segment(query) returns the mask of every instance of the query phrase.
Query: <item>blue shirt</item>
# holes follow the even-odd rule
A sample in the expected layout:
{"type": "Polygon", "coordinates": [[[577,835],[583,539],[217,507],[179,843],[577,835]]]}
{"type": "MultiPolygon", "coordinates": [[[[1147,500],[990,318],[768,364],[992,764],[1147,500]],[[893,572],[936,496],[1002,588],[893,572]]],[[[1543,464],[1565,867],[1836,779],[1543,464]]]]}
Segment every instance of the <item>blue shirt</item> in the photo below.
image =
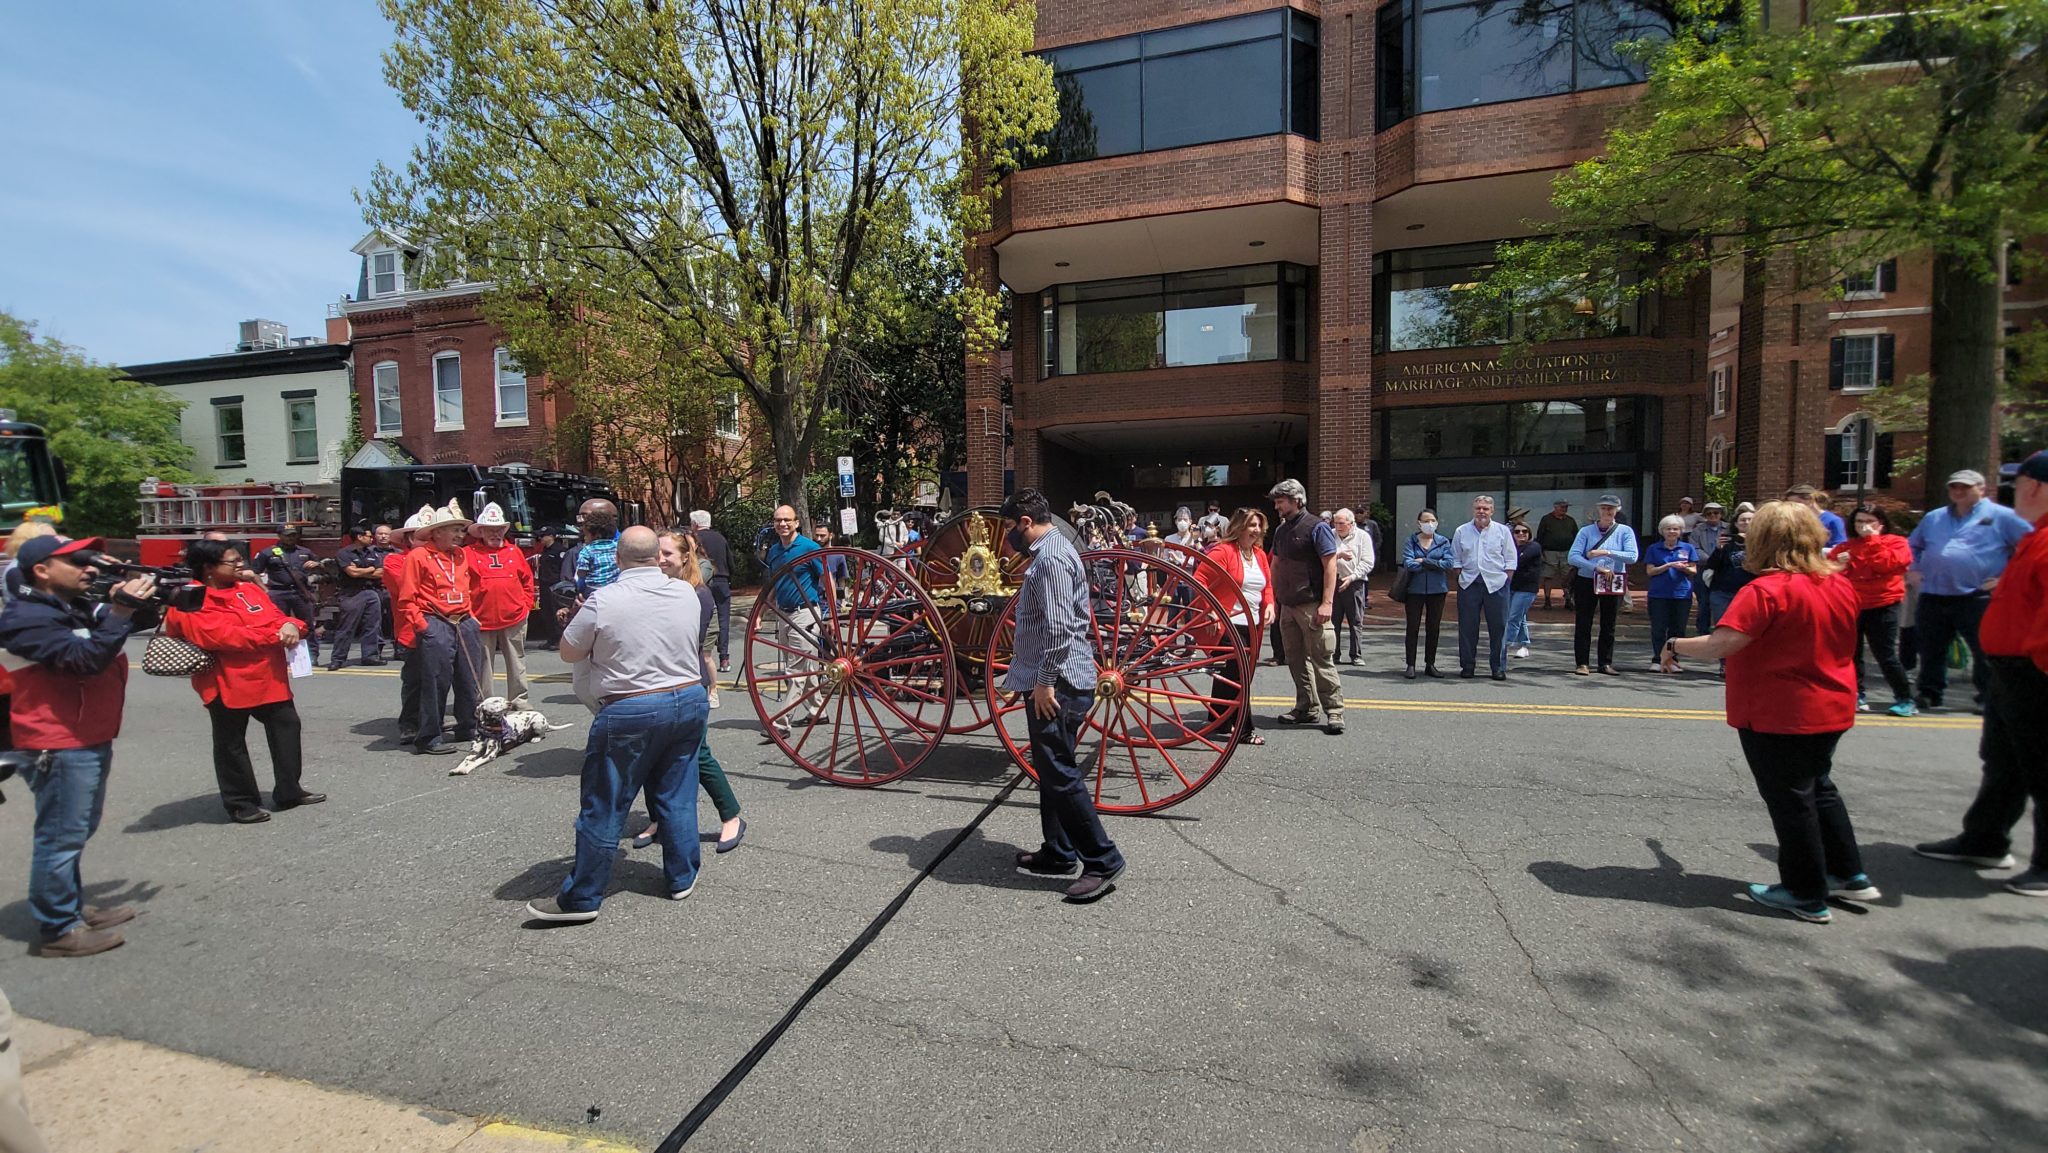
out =
{"type": "Polygon", "coordinates": [[[1843,519],[1832,510],[1819,510],[1818,515],[1821,522],[1828,532],[1827,547],[1830,548],[1847,540],[1847,530],[1843,519]]]}
{"type": "Polygon", "coordinates": [[[1981,591],[1985,582],[2001,574],[2018,542],[2033,528],[2016,513],[1985,498],[1958,517],[1951,505],[1927,513],[1908,539],[1915,559],[1914,567],[1921,575],[1920,593],[1943,596],[1969,595],[1981,591]]]}
{"type": "Polygon", "coordinates": [[[1086,572],[1078,553],[1058,530],[1045,532],[1031,547],[1032,556],[1016,606],[1012,662],[1002,687],[1019,693],[1063,680],[1073,689],[1093,690],[1096,673],[1093,652],[1091,603],[1086,572]]]}
{"type": "Polygon", "coordinates": [[[617,539],[587,542],[581,548],[576,559],[575,582],[579,593],[584,595],[617,582],[620,571],[617,564],[617,539]]]}
{"type": "MultiPolygon", "coordinates": [[[[1649,578],[1647,596],[1654,599],[1689,599],[1693,592],[1693,579],[1677,569],[1667,569],[1649,578]]],[[[1691,544],[1682,540],[1674,547],[1666,546],[1661,539],[1649,546],[1644,555],[1644,562],[1650,565],[1668,564],[1675,560],[1697,563],[1700,559],[1698,550],[1691,544]]]]}
{"type": "Polygon", "coordinates": [[[1592,580],[1601,569],[1601,561],[1611,561],[1610,568],[1619,569],[1636,562],[1640,556],[1636,538],[1631,528],[1617,521],[1611,535],[1596,522],[1582,527],[1568,553],[1568,561],[1579,574],[1592,580]],[[1603,548],[1613,555],[1590,559],[1586,554],[1596,548],[1603,548]],[[1608,537],[1604,546],[1599,543],[1603,537],[1608,537]]]}
{"type": "Polygon", "coordinates": [[[822,582],[825,574],[822,564],[816,560],[804,563],[797,560],[805,554],[820,551],[820,546],[813,540],[798,533],[787,547],[778,538],[770,544],[764,561],[774,589],[777,608],[793,610],[823,601],[822,582]],[[776,572],[794,560],[799,562],[786,576],[776,577],[776,572]]]}

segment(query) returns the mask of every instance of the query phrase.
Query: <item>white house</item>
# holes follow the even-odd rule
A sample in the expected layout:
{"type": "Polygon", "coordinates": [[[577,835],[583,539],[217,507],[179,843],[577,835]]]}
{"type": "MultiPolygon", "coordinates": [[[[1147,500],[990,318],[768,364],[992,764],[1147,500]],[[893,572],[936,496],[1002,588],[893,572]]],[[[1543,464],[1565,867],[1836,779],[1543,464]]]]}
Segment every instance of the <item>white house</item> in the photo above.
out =
{"type": "Polygon", "coordinates": [[[194,473],[217,483],[295,481],[309,484],[337,482],[342,462],[340,455],[352,403],[350,345],[304,338],[290,342],[283,326],[267,321],[244,322],[240,351],[191,359],[121,366],[128,375],[159,387],[185,401],[180,438],[192,448],[194,473]]]}

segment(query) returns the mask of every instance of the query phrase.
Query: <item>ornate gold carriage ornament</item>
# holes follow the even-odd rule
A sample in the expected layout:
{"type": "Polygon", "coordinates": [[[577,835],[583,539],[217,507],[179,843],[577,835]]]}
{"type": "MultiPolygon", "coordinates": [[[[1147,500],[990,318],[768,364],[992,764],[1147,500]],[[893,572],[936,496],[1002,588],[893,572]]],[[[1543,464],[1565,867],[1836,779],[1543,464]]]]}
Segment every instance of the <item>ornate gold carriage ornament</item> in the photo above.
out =
{"type": "MultiPolygon", "coordinates": [[[[974,512],[967,515],[967,544],[958,561],[956,583],[949,588],[932,588],[928,590],[936,603],[949,606],[957,606],[974,602],[995,602],[996,606],[1016,593],[1021,586],[1011,581],[996,550],[993,532],[1000,519],[981,512],[974,512]]],[[[969,611],[988,611],[971,606],[969,611]]]]}

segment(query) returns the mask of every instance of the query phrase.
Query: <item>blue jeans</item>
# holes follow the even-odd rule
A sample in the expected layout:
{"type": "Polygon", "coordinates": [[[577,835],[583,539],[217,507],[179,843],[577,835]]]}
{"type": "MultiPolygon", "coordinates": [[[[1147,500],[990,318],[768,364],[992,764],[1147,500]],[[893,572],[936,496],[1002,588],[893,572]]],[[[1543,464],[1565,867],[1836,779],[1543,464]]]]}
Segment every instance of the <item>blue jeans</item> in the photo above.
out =
{"type": "Polygon", "coordinates": [[[111,760],[111,742],[94,746],[41,753],[37,764],[24,772],[24,779],[35,796],[35,812],[29,898],[31,910],[45,941],[55,940],[83,924],[83,905],[80,860],[85,844],[101,824],[111,760]]]}
{"type": "Polygon", "coordinates": [[[1532,643],[1528,627],[1527,615],[1537,596],[1535,591],[1517,591],[1511,593],[1507,629],[1507,645],[1512,646],[1526,646],[1532,643]]]}
{"type": "Polygon", "coordinates": [[[1058,712],[1053,719],[1041,719],[1027,697],[1025,709],[1033,766],[1039,780],[1043,852],[1049,859],[1064,863],[1079,857],[1085,872],[1104,876],[1122,870],[1124,859],[1103,828],[1089,792],[1086,773],[1076,764],[1076,741],[1094,699],[1093,692],[1074,690],[1062,681],[1055,688],[1058,712]]]}
{"type": "Polygon", "coordinates": [[[576,824],[575,864],[559,893],[560,906],[567,911],[590,911],[600,907],[612,872],[623,822],[635,797],[645,788],[651,817],[658,825],[668,892],[680,892],[693,886],[701,864],[696,799],[698,784],[697,759],[708,715],[706,690],[699,684],[667,692],[631,697],[606,705],[593,720],[587,741],[581,781],[582,806],[576,824]]]}
{"type": "Polygon", "coordinates": [[[1499,590],[1488,592],[1482,580],[1475,580],[1471,585],[1460,589],[1458,599],[1459,653],[1461,674],[1474,672],[1478,652],[1480,626],[1483,618],[1488,635],[1489,674],[1504,674],[1506,670],[1507,634],[1505,624],[1510,595],[1505,584],[1499,590]]]}

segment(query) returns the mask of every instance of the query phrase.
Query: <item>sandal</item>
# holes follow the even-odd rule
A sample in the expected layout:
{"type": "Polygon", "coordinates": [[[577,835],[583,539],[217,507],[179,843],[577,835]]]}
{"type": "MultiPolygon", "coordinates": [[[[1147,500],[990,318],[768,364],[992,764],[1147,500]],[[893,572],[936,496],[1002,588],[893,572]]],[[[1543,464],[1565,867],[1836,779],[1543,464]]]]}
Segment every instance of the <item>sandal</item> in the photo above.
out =
{"type": "Polygon", "coordinates": [[[1250,746],[1264,746],[1267,742],[1261,733],[1253,732],[1246,736],[1241,743],[1250,746]]]}

